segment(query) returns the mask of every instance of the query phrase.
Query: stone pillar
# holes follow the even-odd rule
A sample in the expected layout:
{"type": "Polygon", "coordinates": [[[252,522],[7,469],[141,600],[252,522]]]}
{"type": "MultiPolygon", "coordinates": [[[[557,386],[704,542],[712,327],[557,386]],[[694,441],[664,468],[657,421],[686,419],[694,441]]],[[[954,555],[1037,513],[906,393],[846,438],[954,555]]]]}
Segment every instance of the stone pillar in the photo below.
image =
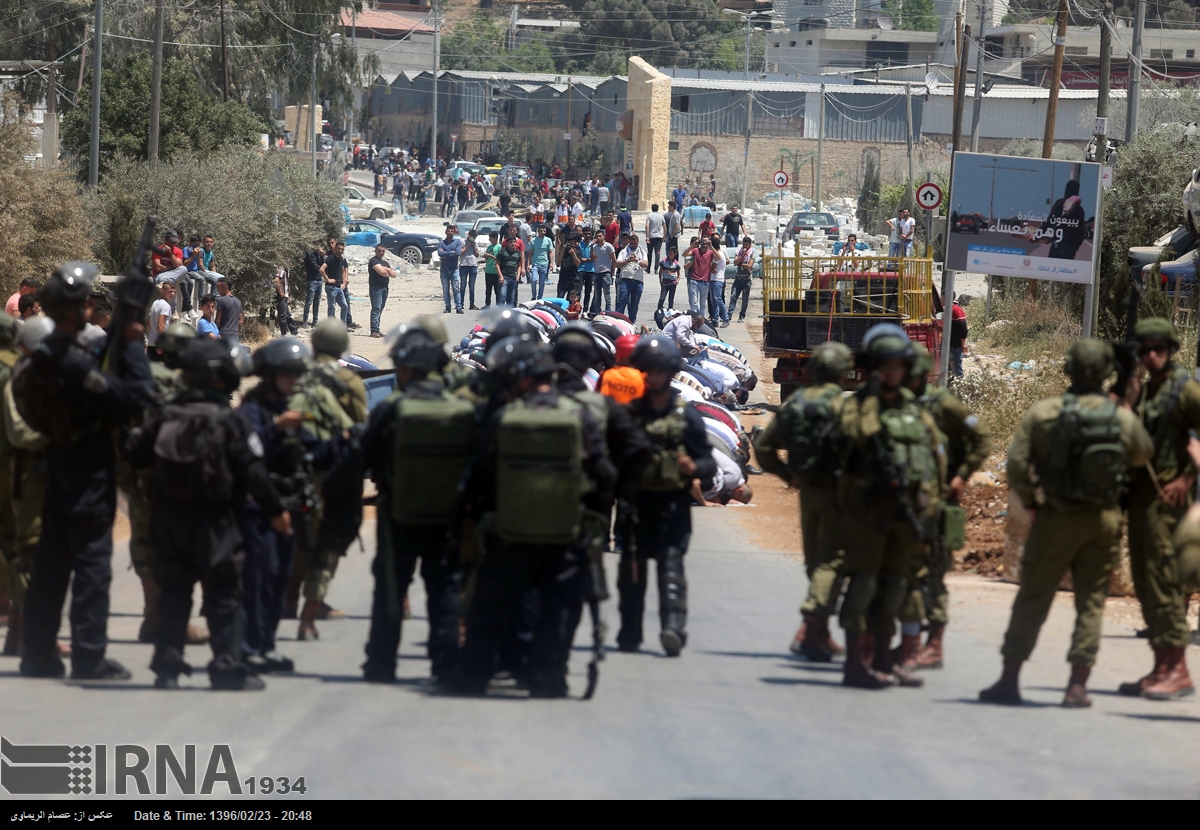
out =
{"type": "Polygon", "coordinates": [[[671,98],[671,78],[661,73],[638,56],[628,60],[627,106],[633,113],[632,137],[634,161],[634,173],[639,176],[638,205],[640,210],[647,210],[652,202],[663,204],[668,191],[668,180],[671,98]]]}

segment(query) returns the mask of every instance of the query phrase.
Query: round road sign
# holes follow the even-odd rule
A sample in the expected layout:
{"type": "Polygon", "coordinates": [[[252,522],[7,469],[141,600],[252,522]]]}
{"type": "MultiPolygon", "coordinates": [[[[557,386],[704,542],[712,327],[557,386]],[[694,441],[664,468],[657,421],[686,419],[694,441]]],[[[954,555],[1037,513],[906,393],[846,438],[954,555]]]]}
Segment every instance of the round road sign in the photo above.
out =
{"type": "Polygon", "coordinates": [[[787,186],[789,182],[789,176],[784,170],[775,171],[773,178],[774,183],[777,188],[783,188],[787,186]]]}
{"type": "Polygon", "coordinates": [[[938,208],[942,202],[943,197],[943,193],[940,187],[936,183],[928,182],[919,186],[915,195],[918,205],[922,208],[928,210],[934,210],[938,208]]]}

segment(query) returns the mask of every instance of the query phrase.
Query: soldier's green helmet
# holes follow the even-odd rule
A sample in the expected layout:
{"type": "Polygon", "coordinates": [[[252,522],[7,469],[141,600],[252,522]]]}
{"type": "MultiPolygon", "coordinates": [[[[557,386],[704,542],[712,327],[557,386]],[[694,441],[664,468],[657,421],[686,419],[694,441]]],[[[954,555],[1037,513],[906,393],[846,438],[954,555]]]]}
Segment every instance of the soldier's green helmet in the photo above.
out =
{"type": "Polygon", "coordinates": [[[182,353],[189,343],[198,337],[197,330],[183,322],[176,322],[169,325],[157,340],[157,346],[164,354],[176,356],[182,353]]]}
{"type": "Polygon", "coordinates": [[[349,349],[349,335],[345,324],[336,318],[327,317],[316,324],[312,334],[312,347],[315,353],[338,357],[346,353],[349,349]]]}
{"type": "Polygon", "coordinates": [[[853,366],[853,356],[849,348],[844,343],[831,341],[819,345],[814,351],[809,365],[812,378],[817,382],[822,383],[839,382],[853,366]]]}
{"type": "Polygon", "coordinates": [[[932,355],[926,347],[922,344],[913,342],[913,348],[912,362],[912,372],[915,374],[928,373],[934,369],[934,363],[932,355]]]}
{"type": "Polygon", "coordinates": [[[907,336],[902,337],[892,333],[886,333],[870,339],[860,351],[860,358],[866,369],[875,369],[885,362],[896,359],[907,360],[911,357],[913,343],[907,336]]]}
{"type": "Polygon", "coordinates": [[[1067,351],[1064,366],[1065,373],[1077,384],[1094,387],[1099,387],[1114,370],[1114,355],[1111,345],[1106,342],[1092,338],[1084,338],[1074,342],[1067,351]]]}
{"type": "Polygon", "coordinates": [[[409,324],[418,327],[425,331],[434,342],[440,344],[447,344],[449,341],[448,333],[445,325],[441,318],[433,315],[424,314],[416,316],[409,324]]]}
{"type": "Polygon", "coordinates": [[[1166,340],[1173,346],[1177,348],[1182,344],[1173,326],[1167,319],[1159,317],[1140,319],[1135,326],[1134,338],[1138,340],[1157,339],[1166,340]]]}

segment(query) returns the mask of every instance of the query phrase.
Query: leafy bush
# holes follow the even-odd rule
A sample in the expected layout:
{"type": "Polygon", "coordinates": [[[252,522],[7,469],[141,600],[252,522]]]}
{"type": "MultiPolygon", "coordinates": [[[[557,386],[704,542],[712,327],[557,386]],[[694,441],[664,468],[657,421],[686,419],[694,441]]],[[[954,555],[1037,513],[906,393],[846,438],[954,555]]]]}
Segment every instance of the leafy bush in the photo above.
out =
{"type": "Polygon", "coordinates": [[[15,95],[5,95],[0,100],[0,234],[6,242],[0,248],[0,296],[7,297],[25,276],[43,280],[61,263],[72,260],[90,260],[92,251],[87,218],[74,179],[63,167],[34,167],[24,158],[37,152],[29,113],[23,109],[15,95]]]}
{"type": "Polygon", "coordinates": [[[146,215],[158,216],[162,231],[169,227],[179,229],[185,242],[190,234],[215,236],[214,270],[231,277],[249,316],[256,308],[265,306],[271,295],[270,280],[279,264],[297,270],[308,243],[333,235],[340,236],[345,227],[340,213],[341,187],[334,177],[313,178],[308,164],[280,153],[231,148],[206,158],[182,154],[151,169],[146,163],[127,158],[115,159],[89,206],[96,221],[97,254],[107,273],[122,273],[131,259],[146,215]]]}

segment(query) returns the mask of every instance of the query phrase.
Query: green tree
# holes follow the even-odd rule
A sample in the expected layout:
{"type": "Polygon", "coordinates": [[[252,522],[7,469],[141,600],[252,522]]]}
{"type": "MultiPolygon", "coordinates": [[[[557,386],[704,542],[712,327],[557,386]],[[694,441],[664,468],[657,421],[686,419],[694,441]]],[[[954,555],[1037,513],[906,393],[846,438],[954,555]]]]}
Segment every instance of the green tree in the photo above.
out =
{"type": "MultiPolygon", "coordinates": [[[[64,60],[64,65],[58,69],[58,83],[63,84],[76,75],[82,51],[78,47],[83,43],[85,27],[94,9],[92,0],[0,0],[0,60],[64,60]]],[[[25,102],[33,104],[45,98],[47,84],[44,72],[25,73],[11,84],[25,102]]],[[[74,93],[73,84],[68,88],[74,93]]]]}
{"type": "Polygon", "coordinates": [[[555,67],[550,48],[543,40],[523,44],[512,51],[506,48],[507,30],[499,26],[494,19],[484,14],[477,14],[472,17],[458,22],[450,33],[444,36],[441,41],[440,68],[452,70],[535,72],[553,72],[555,67]]]}
{"type": "Polygon", "coordinates": [[[581,26],[579,32],[567,34],[558,38],[554,52],[561,70],[590,65],[601,54],[614,51],[626,57],[637,55],[656,66],[702,66],[712,57],[723,37],[742,30],[737,21],[722,16],[715,0],[587,0],[579,11],[581,26]]]}
{"type": "MultiPolygon", "coordinates": [[[[742,71],[745,66],[745,39],[744,32],[733,33],[718,41],[712,58],[705,62],[704,68],[718,69],[731,72],[742,71]]],[[[765,33],[757,32],[752,34],[750,56],[750,70],[755,73],[760,72],[764,64],[766,43],[765,33]]]]}
{"type": "Polygon", "coordinates": [[[881,8],[890,17],[896,29],[915,31],[938,31],[941,24],[941,18],[937,13],[932,0],[885,0],[881,8]]]}
{"type": "MultiPolygon", "coordinates": [[[[162,78],[159,158],[164,161],[186,150],[203,156],[225,145],[256,145],[268,127],[242,101],[221,102],[197,93],[196,81],[181,61],[173,59],[165,61],[162,78]]],[[[117,156],[146,160],[149,128],[150,57],[144,54],[128,56],[121,65],[102,74],[100,135],[101,171],[105,170],[117,156]]],[[[64,117],[62,128],[62,143],[65,151],[78,159],[85,173],[88,166],[91,130],[90,107],[75,107],[64,117]]],[[[90,101],[90,77],[82,97],[90,101]]]]}
{"type": "Polygon", "coordinates": [[[860,191],[856,215],[858,223],[864,234],[873,232],[875,223],[880,219],[881,201],[881,185],[878,165],[873,154],[867,153],[862,186],[860,191]]]}

